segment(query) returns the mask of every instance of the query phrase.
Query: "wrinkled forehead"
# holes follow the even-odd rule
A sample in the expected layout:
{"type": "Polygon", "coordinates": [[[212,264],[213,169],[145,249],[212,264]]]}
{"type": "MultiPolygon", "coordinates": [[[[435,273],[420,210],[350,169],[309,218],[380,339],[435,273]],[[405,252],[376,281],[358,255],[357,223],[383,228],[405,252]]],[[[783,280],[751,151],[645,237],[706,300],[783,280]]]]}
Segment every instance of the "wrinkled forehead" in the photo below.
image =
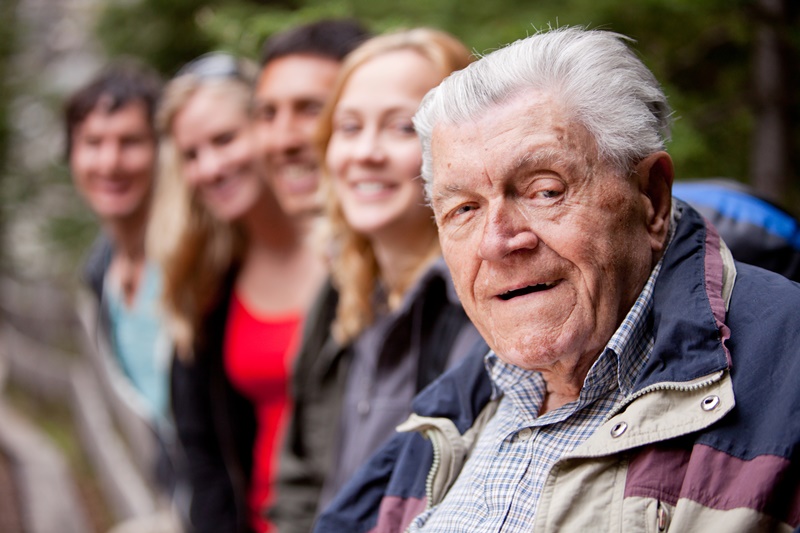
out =
{"type": "Polygon", "coordinates": [[[446,163],[445,158],[458,158],[459,151],[469,151],[468,145],[474,142],[476,142],[480,131],[475,120],[463,120],[458,123],[440,122],[433,128],[431,138],[431,155],[437,164],[446,163]]]}
{"type": "Polygon", "coordinates": [[[579,121],[574,120],[561,100],[548,92],[533,90],[516,92],[501,100],[472,111],[469,115],[462,115],[458,120],[446,119],[438,121],[432,129],[430,143],[431,169],[434,174],[450,169],[473,165],[484,165],[488,171],[509,165],[517,166],[517,159],[549,157],[548,153],[557,148],[564,152],[573,151],[583,152],[595,144],[588,132],[579,121]]]}

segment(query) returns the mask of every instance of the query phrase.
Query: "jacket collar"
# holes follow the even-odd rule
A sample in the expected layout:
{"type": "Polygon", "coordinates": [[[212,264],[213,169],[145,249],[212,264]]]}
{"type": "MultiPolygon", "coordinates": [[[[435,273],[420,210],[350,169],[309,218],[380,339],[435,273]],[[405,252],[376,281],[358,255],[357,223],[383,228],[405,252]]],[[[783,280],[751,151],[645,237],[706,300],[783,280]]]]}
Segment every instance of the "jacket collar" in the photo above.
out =
{"type": "Polygon", "coordinates": [[[654,291],[653,330],[655,341],[653,352],[636,382],[634,389],[638,390],[658,382],[686,382],[728,368],[730,359],[725,342],[731,333],[724,323],[728,298],[735,273],[731,256],[715,229],[693,209],[680,200],[675,200],[675,208],[681,212],[673,240],[665,254],[661,272],[656,282],[654,291]]]}

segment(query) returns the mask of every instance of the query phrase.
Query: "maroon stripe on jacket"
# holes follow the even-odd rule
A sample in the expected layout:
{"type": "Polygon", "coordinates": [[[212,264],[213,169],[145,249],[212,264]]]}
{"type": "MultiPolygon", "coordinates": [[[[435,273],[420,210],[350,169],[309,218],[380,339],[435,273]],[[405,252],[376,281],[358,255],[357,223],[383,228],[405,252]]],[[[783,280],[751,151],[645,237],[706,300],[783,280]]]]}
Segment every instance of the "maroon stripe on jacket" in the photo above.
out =
{"type": "Polygon", "coordinates": [[[413,519],[424,511],[426,507],[426,499],[412,498],[403,498],[395,496],[387,496],[382,499],[379,509],[377,524],[369,533],[400,533],[406,529],[413,519]]]}
{"type": "Polygon", "coordinates": [[[730,336],[730,330],[725,323],[726,312],[725,303],[722,293],[724,274],[724,267],[720,249],[721,239],[716,229],[704,218],[706,228],[705,265],[705,287],[717,327],[720,332],[720,338],[729,366],[731,365],[731,358],[730,353],[725,343],[730,336]]]}
{"type": "Polygon", "coordinates": [[[680,498],[687,498],[712,509],[723,510],[747,508],[772,516],[795,527],[800,523],[800,490],[793,479],[790,461],[784,458],[772,455],[762,455],[749,460],[742,460],[710,447],[698,444],[691,450],[654,446],[648,447],[632,459],[627,475],[625,497],[646,497],[658,499],[675,506],[680,498]]]}

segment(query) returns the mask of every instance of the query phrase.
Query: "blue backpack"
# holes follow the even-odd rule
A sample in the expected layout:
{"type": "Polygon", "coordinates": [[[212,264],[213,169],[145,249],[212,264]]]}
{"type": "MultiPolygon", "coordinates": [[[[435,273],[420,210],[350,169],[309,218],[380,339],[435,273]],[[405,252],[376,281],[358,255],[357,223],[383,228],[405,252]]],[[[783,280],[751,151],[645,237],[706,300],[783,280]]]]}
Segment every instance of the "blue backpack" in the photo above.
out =
{"type": "Polygon", "coordinates": [[[689,203],[715,226],[730,249],[735,259],[779,273],[792,280],[800,282],[800,222],[793,216],[775,204],[757,195],[751,188],[731,180],[705,180],[701,181],[675,182],[672,195],[689,203]]]}

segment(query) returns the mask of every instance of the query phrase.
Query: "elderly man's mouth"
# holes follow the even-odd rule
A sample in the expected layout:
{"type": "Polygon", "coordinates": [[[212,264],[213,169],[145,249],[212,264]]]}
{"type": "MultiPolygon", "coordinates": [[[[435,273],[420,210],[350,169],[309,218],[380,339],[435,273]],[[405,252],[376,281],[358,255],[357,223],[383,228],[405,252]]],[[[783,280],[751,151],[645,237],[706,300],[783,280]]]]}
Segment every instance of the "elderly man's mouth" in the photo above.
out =
{"type": "Polygon", "coordinates": [[[558,282],[552,281],[528,286],[518,289],[508,291],[498,296],[501,300],[507,301],[519,296],[523,296],[529,294],[542,291],[547,290],[555,286],[558,282]]]}

